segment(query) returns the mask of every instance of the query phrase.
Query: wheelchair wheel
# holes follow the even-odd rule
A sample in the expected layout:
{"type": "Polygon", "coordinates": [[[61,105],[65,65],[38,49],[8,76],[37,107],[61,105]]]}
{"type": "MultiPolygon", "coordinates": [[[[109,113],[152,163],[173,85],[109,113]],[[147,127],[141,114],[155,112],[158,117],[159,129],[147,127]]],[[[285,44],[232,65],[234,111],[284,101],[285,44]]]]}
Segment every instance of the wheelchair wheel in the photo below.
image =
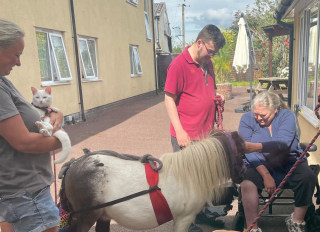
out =
{"type": "Polygon", "coordinates": [[[232,230],[239,231],[244,231],[245,227],[245,219],[244,215],[241,215],[241,213],[237,212],[233,221],[232,226],[232,230]]]}

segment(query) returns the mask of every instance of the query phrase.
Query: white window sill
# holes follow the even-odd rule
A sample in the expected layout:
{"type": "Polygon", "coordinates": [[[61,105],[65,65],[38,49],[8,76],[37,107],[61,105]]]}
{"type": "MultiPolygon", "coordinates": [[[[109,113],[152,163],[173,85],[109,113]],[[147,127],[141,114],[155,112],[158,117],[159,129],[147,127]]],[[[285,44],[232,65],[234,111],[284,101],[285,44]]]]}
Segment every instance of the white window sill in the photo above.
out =
{"type": "Polygon", "coordinates": [[[67,85],[71,84],[71,81],[61,81],[59,82],[42,82],[41,85],[42,87],[53,86],[63,85],[67,85]]]}
{"type": "Polygon", "coordinates": [[[82,79],[83,84],[84,83],[93,82],[100,82],[104,80],[97,78],[94,79],[82,79]]]}
{"type": "Polygon", "coordinates": [[[143,74],[138,74],[136,75],[131,75],[131,78],[135,78],[143,76],[141,75],[143,74]]]}

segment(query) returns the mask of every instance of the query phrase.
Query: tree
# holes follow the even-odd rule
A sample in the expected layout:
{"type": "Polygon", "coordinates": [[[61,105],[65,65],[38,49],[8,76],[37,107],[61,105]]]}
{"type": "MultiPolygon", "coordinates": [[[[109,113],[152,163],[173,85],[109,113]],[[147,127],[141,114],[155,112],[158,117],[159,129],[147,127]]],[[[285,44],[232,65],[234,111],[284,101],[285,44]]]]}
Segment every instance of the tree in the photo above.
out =
{"type": "Polygon", "coordinates": [[[219,50],[219,55],[216,56],[211,59],[213,63],[216,76],[216,79],[217,83],[224,83],[231,79],[228,78],[232,71],[231,60],[232,56],[231,55],[231,51],[234,50],[235,46],[235,40],[236,34],[232,31],[227,29],[223,29],[221,30],[226,40],[226,43],[224,47],[219,50]]]}
{"type": "MultiPolygon", "coordinates": [[[[264,76],[268,75],[269,68],[268,63],[268,46],[266,46],[268,40],[267,36],[261,27],[270,25],[277,24],[274,14],[278,5],[279,0],[255,0],[254,6],[250,9],[248,6],[244,14],[247,20],[248,24],[253,36],[253,42],[255,50],[261,50],[263,55],[261,63],[258,66],[263,70],[264,76]]],[[[273,76],[280,75],[280,71],[288,65],[288,57],[289,50],[287,49],[286,42],[289,36],[282,36],[273,38],[272,67],[272,72],[273,76]]],[[[237,24],[242,13],[238,10],[235,14],[235,19],[229,29],[232,31],[237,33],[238,29],[238,25],[237,24]]]]}
{"type": "MultiPolygon", "coordinates": [[[[172,53],[176,53],[180,54],[184,49],[183,47],[182,49],[182,43],[178,43],[180,44],[174,46],[172,50],[172,53]]],[[[195,40],[191,40],[190,42],[186,43],[186,46],[190,45],[191,46],[194,42],[195,44],[195,40]]]]}
{"type": "Polygon", "coordinates": [[[174,48],[173,46],[172,53],[176,53],[180,54],[182,51],[182,47],[180,46],[175,46],[174,48]]]}

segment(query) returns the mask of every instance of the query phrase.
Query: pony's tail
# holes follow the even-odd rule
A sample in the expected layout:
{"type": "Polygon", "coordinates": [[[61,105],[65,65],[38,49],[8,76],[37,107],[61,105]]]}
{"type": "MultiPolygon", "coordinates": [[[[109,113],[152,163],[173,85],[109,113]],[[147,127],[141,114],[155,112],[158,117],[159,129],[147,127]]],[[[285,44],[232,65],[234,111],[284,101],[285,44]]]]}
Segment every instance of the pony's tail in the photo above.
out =
{"type": "MultiPolygon", "coordinates": [[[[61,198],[61,195],[60,197],[60,203],[58,204],[59,210],[60,220],[58,226],[58,231],[61,232],[71,232],[72,230],[72,217],[69,211],[64,208],[61,198]]],[[[66,197],[65,200],[67,201],[66,197]]]]}
{"type": "Polygon", "coordinates": [[[65,193],[65,175],[70,166],[75,160],[74,158],[67,162],[62,166],[58,176],[60,180],[61,179],[62,179],[61,186],[59,194],[59,201],[58,205],[60,218],[60,221],[58,225],[58,231],[61,232],[69,232],[74,231],[74,227],[72,224],[72,218],[70,206],[69,202],[65,193]]]}

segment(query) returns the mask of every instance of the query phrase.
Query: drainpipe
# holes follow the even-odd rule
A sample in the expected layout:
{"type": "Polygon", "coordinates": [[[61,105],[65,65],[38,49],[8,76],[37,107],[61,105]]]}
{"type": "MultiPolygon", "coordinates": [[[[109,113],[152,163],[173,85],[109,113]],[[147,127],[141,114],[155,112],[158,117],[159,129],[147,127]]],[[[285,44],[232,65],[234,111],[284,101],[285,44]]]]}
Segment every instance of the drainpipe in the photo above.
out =
{"type": "Polygon", "coordinates": [[[81,109],[81,115],[82,121],[86,121],[84,110],[83,98],[82,91],[82,83],[80,69],[79,53],[78,48],[78,44],[76,28],[75,17],[73,0],[70,0],[70,7],[72,19],[73,35],[75,51],[76,63],[77,71],[77,75],[79,92],[80,104],[79,102],[81,109]]]}
{"type": "Polygon", "coordinates": [[[293,57],[293,51],[294,33],[294,28],[293,24],[289,24],[281,21],[282,15],[278,12],[276,12],[276,15],[277,23],[282,26],[288,28],[290,33],[289,40],[289,65],[288,84],[288,107],[291,108],[292,89],[292,75],[293,57]]]}
{"type": "Polygon", "coordinates": [[[282,17],[295,0],[281,0],[274,15],[276,19],[278,24],[289,29],[290,36],[289,41],[290,39],[289,48],[289,60],[288,89],[288,104],[289,108],[291,108],[292,88],[292,76],[293,56],[293,52],[294,32],[294,28],[293,24],[289,24],[285,22],[281,21],[282,17]]]}
{"type": "Polygon", "coordinates": [[[152,22],[152,26],[153,42],[153,48],[154,64],[154,69],[155,83],[155,87],[156,95],[158,95],[158,89],[157,72],[157,63],[156,59],[155,42],[155,38],[154,21],[154,2],[155,1],[151,0],[151,6],[152,22]]]}

